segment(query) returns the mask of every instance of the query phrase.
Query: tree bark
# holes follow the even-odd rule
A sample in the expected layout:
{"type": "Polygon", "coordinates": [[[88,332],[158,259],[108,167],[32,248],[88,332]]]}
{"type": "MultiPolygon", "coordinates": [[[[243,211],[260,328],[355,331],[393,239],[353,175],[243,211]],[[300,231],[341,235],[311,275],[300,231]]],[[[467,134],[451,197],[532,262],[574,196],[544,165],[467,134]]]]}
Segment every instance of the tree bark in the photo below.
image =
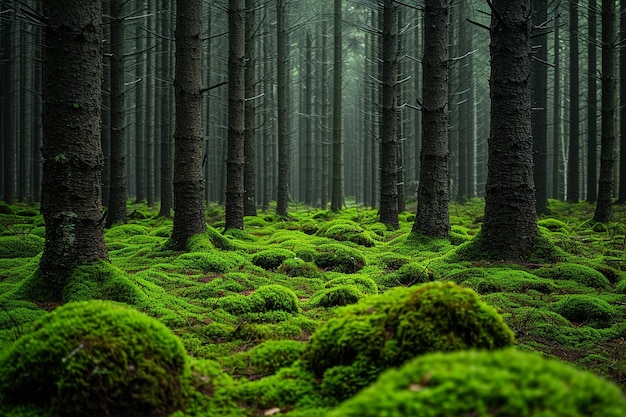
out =
{"type": "Polygon", "coordinates": [[[570,2],[570,56],[569,60],[570,66],[570,91],[569,128],[569,149],[567,169],[567,201],[575,203],[579,201],[579,182],[580,163],[579,159],[580,137],[580,118],[579,99],[580,95],[579,78],[579,74],[578,15],[579,2],[570,2]]]}
{"type": "Polygon", "coordinates": [[[257,213],[255,160],[256,156],[256,107],[257,100],[255,96],[257,80],[256,77],[256,56],[255,52],[256,26],[256,0],[246,0],[245,5],[246,12],[245,17],[245,95],[246,99],[245,106],[244,160],[245,158],[244,175],[244,216],[255,216],[257,213]]]}
{"type": "Polygon", "coordinates": [[[605,223],[610,221],[612,216],[613,170],[615,155],[614,149],[615,143],[615,134],[616,94],[617,81],[615,77],[616,57],[616,19],[615,0],[602,0],[602,100],[601,107],[602,127],[599,186],[598,191],[598,198],[594,217],[594,221],[605,223]]]}
{"type": "Polygon", "coordinates": [[[62,290],[73,268],[79,263],[91,263],[108,257],[103,236],[103,213],[101,197],[101,175],[104,163],[100,140],[102,57],[102,3],[98,0],[67,0],[46,2],[48,25],[46,29],[43,94],[43,176],[41,209],[46,224],[46,239],[44,251],[40,263],[40,272],[45,283],[55,298],[60,299],[62,290]]]}
{"type": "Polygon", "coordinates": [[[229,50],[228,73],[228,140],[227,163],[226,208],[225,218],[226,222],[226,229],[243,229],[244,203],[244,142],[245,120],[245,9],[244,0],[229,0],[228,18],[229,22],[229,50]]]}
{"type": "Polygon", "coordinates": [[[449,149],[448,134],[448,35],[450,20],[450,7],[449,0],[427,0],[425,4],[424,39],[425,47],[424,56],[422,61],[423,69],[422,144],[420,181],[418,191],[418,203],[416,220],[413,226],[413,232],[418,232],[435,237],[447,237],[450,230],[448,207],[449,202],[448,169],[449,149]]]}
{"type": "Polygon", "coordinates": [[[382,38],[383,45],[382,50],[382,109],[381,132],[381,170],[380,193],[380,222],[395,229],[399,228],[398,212],[397,165],[397,53],[398,46],[397,31],[397,14],[398,4],[392,0],[384,0],[383,7],[382,38]]]}
{"type": "Polygon", "coordinates": [[[125,72],[124,42],[125,30],[122,11],[124,0],[110,0],[111,13],[110,44],[111,45],[110,74],[111,83],[110,100],[111,117],[110,122],[110,186],[106,227],[110,227],[115,224],[127,224],[126,203],[127,194],[126,185],[125,160],[126,156],[125,145],[125,82],[124,78],[125,72]]]}
{"type": "Polygon", "coordinates": [[[532,128],[534,173],[536,208],[537,215],[547,212],[547,92],[548,85],[547,70],[547,36],[540,27],[547,21],[547,0],[532,0],[533,22],[540,34],[535,38],[535,51],[532,55],[536,58],[532,63],[532,85],[531,97],[533,109],[532,114],[532,128]]]}
{"type": "Polygon", "coordinates": [[[531,129],[531,88],[530,84],[531,68],[530,9],[530,0],[520,0],[513,2],[506,0],[495,0],[493,4],[491,23],[491,75],[490,79],[491,111],[491,122],[489,144],[489,165],[486,189],[486,205],[481,239],[484,249],[493,260],[523,261],[530,254],[537,231],[533,174],[533,155],[531,129]]]}
{"type": "Polygon", "coordinates": [[[288,187],[290,167],[290,145],[288,125],[288,99],[289,89],[287,68],[288,64],[288,31],[286,25],[286,0],[276,0],[277,34],[277,97],[278,115],[277,119],[278,127],[278,170],[277,193],[277,205],[276,212],[278,215],[286,217],[288,214],[288,202],[289,198],[288,187]]]}
{"type": "Polygon", "coordinates": [[[343,105],[342,96],[343,92],[342,87],[343,82],[342,31],[342,0],[334,0],[334,25],[333,36],[334,42],[333,93],[333,121],[332,174],[331,205],[331,211],[340,211],[343,206],[344,192],[344,151],[343,128],[343,105]]]}
{"type": "MultiPolygon", "coordinates": [[[[626,203],[626,115],[626,88],[626,51],[620,47],[619,67],[620,89],[620,132],[622,132],[620,136],[619,145],[620,150],[619,153],[619,195],[618,202],[622,204],[626,203]]],[[[620,0],[620,30],[619,37],[620,45],[626,45],[626,0],[620,0]]]]}
{"type": "Polygon", "coordinates": [[[170,241],[177,250],[185,250],[189,238],[206,230],[206,223],[204,213],[204,179],[202,169],[202,74],[202,0],[176,1],[176,55],[175,78],[175,101],[176,109],[174,171],[174,222],[170,241]]]}
{"type": "Polygon", "coordinates": [[[587,151],[587,191],[586,200],[589,202],[596,202],[597,198],[597,144],[597,84],[596,80],[597,74],[597,45],[596,26],[597,0],[590,0],[588,7],[588,36],[587,47],[588,51],[587,90],[587,151]]]}

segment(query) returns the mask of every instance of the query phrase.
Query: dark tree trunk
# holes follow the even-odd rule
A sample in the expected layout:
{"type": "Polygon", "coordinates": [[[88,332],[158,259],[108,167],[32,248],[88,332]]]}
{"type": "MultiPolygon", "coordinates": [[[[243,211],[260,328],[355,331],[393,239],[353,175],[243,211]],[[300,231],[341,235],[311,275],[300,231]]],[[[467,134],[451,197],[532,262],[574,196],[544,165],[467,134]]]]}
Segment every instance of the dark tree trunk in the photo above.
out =
{"type": "Polygon", "coordinates": [[[305,64],[304,101],[304,121],[303,125],[304,131],[305,156],[304,165],[304,200],[306,204],[313,205],[314,201],[314,177],[315,173],[314,168],[315,154],[313,150],[313,127],[312,120],[313,116],[312,111],[313,107],[312,103],[313,99],[313,59],[312,55],[313,45],[313,39],[309,30],[306,35],[305,48],[305,64]]]}
{"type": "Polygon", "coordinates": [[[334,0],[334,27],[333,36],[334,44],[333,48],[334,52],[333,83],[333,136],[332,159],[332,178],[331,201],[331,211],[340,211],[343,205],[344,193],[344,151],[343,128],[343,105],[342,96],[343,92],[342,85],[343,81],[342,30],[342,0],[334,0]]]}
{"type": "Polygon", "coordinates": [[[245,5],[246,12],[245,17],[245,92],[246,90],[245,115],[244,152],[245,165],[244,168],[244,216],[254,216],[257,214],[256,209],[256,174],[255,170],[256,138],[256,85],[257,81],[256,76],[255,35],[256,29],[256,0],[246,0],[245,5]]]}
{"type": "Polygon", "coordinates": [[[328,205],[329,196],[330,174],[330,146],[327,139],[327,135],[329,130],[328,120],[330,112],[328,93],[329,76],[328,75],[328,38],[327,40],[328,23],[325,18],[322,23],[321,56],[322,65],[320,78],[321,86],[320,98],[321,104],[321,119],[322,129],[321,152],[321,175],[320,180],[321,184],[320,191],[321,195],[320,200],[320,207],[325,210],[328,205]]]}
{"type": "Polygon", "coordinates": [[[146,198],[146,141],[145,116],[149,109],[149,101],[146,100],[145,95],[147,88],[147,82],[148,77],[147,70],[146,37],[144,31],[140,25],[137,25],[135,29],[135,46],[136,50],[135,71],[135,79],[140,81],[135,86],[135,189],[135,202],[145,202],[146,198]]]}
{"type": "Polygon", "coordinates": [[[229,8],[228,12],[229,22],[228,98],[228,145],[227,168],[226,203],[225,219],[226,223],[226,229],[243,229],[244,205],[244,142],[245,120],[245,9],[244,0],[229,0],[229,8]]]}
{"type": "Polygon", "coordinates": [[[98,0],[68,0],[47,2],[48,25],[46,31],[43,94],[43,177],[41,210],[46,224],[46,239],[44,251],[40,263],[40,272],[45,283],[55,298],[59,298],[72,269],[79,263],[94,262],[108,257],[103,236],[103,214],[100,184],[104,161],[100,141],[102,58],[102,2],[98,0]]]}
{"type": "Polygon", "coordinates": [[[570,92],[569,130],[569,151],[567,169],[567,201],[572,202],[578,202],[580,198],[579,195],[579,184],[580,162],[579,158],[580,138],[580,118],[579,99],[580,95],[579,78],[579,74],[578,15],[578,11],[579,3],[572,1],[570,4],[570,92]]]}
{"type": "Polygon", "coordinates": [[[594,203],[597,199],[597,144],[597,84],[596,80],[597,74],[597,48],[596,23],[597,4],[596,0],[590,0],[588,7],[588,59],[587,84],[588,88],[587,98],[588,102],[587,109],[587,191],[586,201],[594,203]]]}
{"type": "Polygon", "coordinates": [[[276,4],[277,22],[277,92],[277,97],[278,115],[277,119],[278,127],[278,171],[277,194],[277,204],[276,213],[281,216],[287,216],[289,195],[288,189],[290,166],[290,143],[288,125],[288,119],[289,115],[288,102],[289,87],[287,70],[288,64],[288,31],[286,25],[286,8],[287,4],[286,0],[277,0],[276,4]]]}
{"type": "Polygon", "coordinates": [[[3,157],[2,161],[3,167],[3,198],[6,203],[13,204],[15,191],[15,145],[14,100],[15,100],[13,92],[15,84],[13,78],[13,69],[14,55],[13,51],[15,47],[13,40],[13,20],[10,16],[5,23],[4,19],[0,31],[0,81],[3,93],[0,97],[2,124],[2,137],[3,157]]]}
{"type": "MultiPolygon", "coordinates": [[[[155,122],[154,115],[156,108],[153,98],[156,84],[153,77],[145,76],[146,87],[145,102],[146,107],[145,120],[146,131],[151,133],[147,135],[146,148],[146,199],[149,207],[154,207],[156,197],[155,194],[155,171],[154,167],[155,163],[155,122]]],[[[155,43],[154,37],[147,37],[147,53],[145,67],[144,65],[146,75],[148,74],[150,69],[153,68],[156,61],[154,53],[152,49],[155,43]]],[[[148,30],[155,32],[156,25],[154,16],[148,19],[148,30]]],[[[155,0],[147,0],[147,9],[151,14],[156,5],[155,0]]]]}
{"type": "Polygon", "coordinates": [[[448,141],[448,34],[450,18],[449,0],[426,0],[425,5],[424,38],[425,48],[423,60],[423,93],[421,167],[416,221],[413,226],[413,232],[418,232],[435,237],[447,237],[450,230],[448,207],[449,202],[448,169],[449,150],[448,141]]]}
{"type": "Polygon", "coordinates": [[[554,92],[553,115],[552,174],[552,197],[559,200],[564,200],[563,180],[562,182],[563,175],[561,154],[563,141],[561,137],[562,133],[562,129],[561,76],[560,47],[560,26],[559,7],[558,3],[554,11],[555,15],[554,43],[553,47],[554,53],[554,92]]]}
{"type": "Polygon", "coordinates": [[[615,0],[602,0],[602,111],[602,127],[599,186],[598,191],[598,198],[594,217],[594,221],[605,223],[610,221],[612,216],[612,200],[614,176],[613,176],[615,136],[615,121],[617,89],[617,81],[615,77],[616,59],[616,19],[615,0]]]}
{"type": "Polygon", "coordinates": [[[539,28],[539,36],[535,37],[535,51],[532,55],[536,58],[532,63],[532,86],[531,97],[533,110],[532,115],[532,128],[534,171],[536,206],[536,214],[544,214],[547,210],[547,96],[548,79],[547,74],[547,34],[542,33],[541,25],[547,22],[547,0],[532,0],[533,20],[534,25],[539,28]]]}
{"type": "Polygon", "coordinates": [[[482,236],[483,247],[492,259],[518,261],[525,259],[530,254],[537,231],[533,174],[533,154],[531,130],[531,88],[530,84],[531,66],[530,8],[530,0],[520,0],[513,2],[506,0],[495,0],[493,4],[491,23],[491,75],[490,79],[491,99],[491,123],[489,143],[489,165],[486,189],[486,202],[482,236]]]}
{"type": "MultiPolygon", "coordinates": [[[[159,118],[154,121],[160,125],[158,130],[159,134],[159,167],[155,166],[155,170],[159,181],[159,188],[157,193],[160,197],[160,205],[159,216],[164,217],[171,217],[173,201],[173,169],[172,146],[172,102],[171,98],[172,92],[172,87],[170,83],[171,78],[171,42],[167,39],[162,39],[157,42],[161,45],[160,58],[161,90],[159,95],[154,98],[160,107],[159,118]]],[[[167,36],[171,27],[171,15],[175,12],[171,10],[172,2],[169,0],[162,0],[161,5],[161,12],[160,25],[163,36],[167,36]]]]}
{"type": "Polygon", "coordinates": [[[127,197],[125,167],[125,145],[124,141],[125,135],[125,82],[124,78],[125,72],[124,41],[125,31],[122,11],[124,0],[111,0],[110,4],[111,10],[111,49],[110,68],[111,90],[110,95],[111,99],[110,140],[110,186],[106,227],[110,227],[115,224],[123,224],[127,222],[126,209],[126,201],[127,197]]]}
{"type": "Polygon", "coordinates": [[[398,52],[397,19],[398,4],[392,0],[385,0],[383,4],[382,43],[382,64],[383,68],[382,77],[382,109],[381,132],[381,163],[380,200],[380,222],[395,229],[399,228],[398,212],[397,165],[397,57],[398,52]]]}
{"type": "Polygon", "coordinates": [[[184,250],[190,237],[206,230],[204,211],[204,179],[202,169],[202,81],[202,0],[176,1],[176,50],[175,87],[176,110],[174,170],[174,220],[172,234],[170,240],[174,247],[180,250],[184,250]]]}
{"type": "Polygon", "coordinates": [[[620,78],[620,132],[621,132],[619,144],[620,149],[619,154],[619,197],[618,201],[622,204],[626,203],[626,104],[626,50],[624,50],[623,45],[626,45],[626,0],[620,0],[620,32],[619,40],[622,47],[620,50],[619,72],[620,78]]]}

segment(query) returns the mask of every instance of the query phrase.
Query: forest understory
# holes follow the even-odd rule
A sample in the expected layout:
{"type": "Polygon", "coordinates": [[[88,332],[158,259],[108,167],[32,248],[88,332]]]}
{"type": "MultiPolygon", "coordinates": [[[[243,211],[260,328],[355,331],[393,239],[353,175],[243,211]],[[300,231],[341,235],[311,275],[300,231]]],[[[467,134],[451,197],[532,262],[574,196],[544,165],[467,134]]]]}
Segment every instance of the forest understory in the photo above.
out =
{"type": "Polygon", "coordinates": [[[390,230],[378,221],[377,210],[353,206],[338,212],[293,205],[288,219],[268,211],[244,218],[244,230],[224,231],[224,207],[214,206],[207,208],[208,231],[193,238],[183,253],[166,248],[173,222],[143,204],[129,203],[129,222],[104,230],[110,262],[77,267],[64,290],[62,306],[45,302],[47,295],[38,291],[37,270],[44,244],[45,228],[38,207],[0,204],[0,400],[0,413],[6,416],[88,415],[77,404],[90,404],[90,415],[132,415],[136,401],[149,416],[246,416],[279,415],[297,416],[402,415],[539,415],[624,415],[626,411],[626,207],[615,204],[613,223],[593,223],[593,204],[549,201],[549,216],[541,216],[534,252],[525,265],[485,261],[470,242],[480,232],[484,201],[477,199],[450,207],[451,232],[449,239],[433,239],[410,233],[416,205],[400,215],[400,230],[390,230]],[[168,353],[160,372],[142,382],[132,382],[141,366],[128,359],[131,351],[153,364],[159,348],[168,353]],[[93,318],[100,325],[89,329],[94,339],[72,333],[93,318]],[[121,382],[138,390],[129,397],[110,388],[121,382]],[[82,371],[85,360],[92,369],[85,378],[92,386],[72,380],[82,371]],[[48,363],[52,351],[62,356],[62,364],[48,363]],[[529,351],[553,359],[545,362],[529,351]],[[114,353],[98,350],[109,345],[114,353]],[[498,350],[484,355],[483,348],[498,350]],[[89,301],[97,299],[120,303],[89,301]]]}

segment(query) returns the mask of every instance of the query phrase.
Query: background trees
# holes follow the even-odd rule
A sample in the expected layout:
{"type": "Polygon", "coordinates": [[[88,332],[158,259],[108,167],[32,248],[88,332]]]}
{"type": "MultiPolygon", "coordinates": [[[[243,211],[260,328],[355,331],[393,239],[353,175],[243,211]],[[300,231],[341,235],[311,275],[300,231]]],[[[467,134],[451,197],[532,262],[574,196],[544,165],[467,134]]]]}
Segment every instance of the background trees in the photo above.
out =
{"type": "MultiPolygon", "coordinates": [[[[342,188],[341,201],[334,206],[360,204],[387,207],[387,193],[404,193],[408,202],[415,202],[420,176],[420,155],[422,151],[422,87],[424,11],[411,8],[401,2],[392,2],[399,16],[393,30],[397,38],[395,167],[395,187],[382,177],[381,143],[392,136],[383,136],[382,115],[383,5],[373,1],[331,2],[282,0],[278,2],[248,2],[244,11],[250,16],[247,51],[256,68],[256,81],[247,81],[246,106],[256,112],[255,129],[247,128],[246,144],[257,144],[255,156],[246,157],[249,183],[244,188],[249,215],[257,208],[268,209],[275,204],[283,213],[289,204],[301,202],[324,207],[332,200],[332,190],[342,188]],[[333,126],[342,126],[342,145],[333,150],[333,126]],[[337,76],[342,75],[341,89],[331,92],[337,76]],[[343,178],[343,186],[333,188],[333,178],[343,178]],[[344,153],[344,166],[332,163],[344,153]],[[342,34],[335,40],[335,28],[342,34]]],[[[109,40],[122,25],[125,35],[122,41],[107,40],[104,60],[103,149],[107,166],[103,176],[104,202],[109,205],[109,221],[122,221],[126,198],[161,204],[161,215],[169,215],[172,207],[172,188],[174,108],[173,89],[174,3],[170,0],[152,0],[136,4],[127,3],[120,13],[112,1],[103,26],[109,40]],[[124,160],[113,176],[114,161],[124,160]],[[122,179],[126,192],[116,186],[122,179]],[[121,71],[119,58],[125,58],[121,71]]],[[[548,88],[537,86],[534,93],[548,92],[545,97],[533,96],[534,137],[539,145],[539,131],[546,133],[545,146],[535,150],[535,167],[545,162],[545,192],[547,198],[593,201],[599,172],[599,143],[594,144],[594,123],[601,118],[594,91],[600,73],[600,59],[594,59],[601,20],[599,2],[587,3],[536,0],[531,11],[537,35],[534,39],[535,75],[548,70],[541,78],[548,88]]],[[[41,106],[41,43],[40,2],[2,0],[0,50],[0,106],[2,110],[0,194],[3,200],[38,201],[40,188],[41,106]]],[[[484,1],[468,0],[452,3],[449,37],[450,87],[448,91],[450,154],[448,162],[450,197],[461,200],[484,195],[487,169],[487,140],[489,136],[488,33],[478,26],[487,26],[488,5],[484,1]]],[[[227,183],[228,91],[228,18],[226,1],[203,3],[202,50],[203,125],[202,174],[207,186],[203,196],[206,203],[225,203],[227,183]]],[[[618,180],[611,195],[624,192],[624,180],[618,180]]],[[[624,175],[622,167],[613,177],[624,175]]],[[[543,181],[536,181],[539,192],[543,181]]]]}

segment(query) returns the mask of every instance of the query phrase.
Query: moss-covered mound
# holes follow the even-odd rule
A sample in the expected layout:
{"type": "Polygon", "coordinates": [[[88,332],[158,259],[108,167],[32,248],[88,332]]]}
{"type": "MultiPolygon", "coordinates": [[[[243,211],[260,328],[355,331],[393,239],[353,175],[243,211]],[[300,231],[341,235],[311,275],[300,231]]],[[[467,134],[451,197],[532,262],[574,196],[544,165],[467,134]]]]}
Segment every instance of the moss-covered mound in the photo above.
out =
{"type": "Polygon", "coordinates": [[[579,370],[557,361],[545,359],[535,354],[506,349],[497,351],[466,351],[450,353],[435,353],[417,358],[407,363],[400,370],[390,370],[383,374],[379,380],[329,413],[327,417],[361,417],[378,416],[397,417],[412,416],[429,417],[452,416],[501,416],[532,417],[536,416],[565,417],[617,417],[626,415],[626,399],[617,387],[589,372],[579,370]]]}
{"type": "Polygon", "coordinates": [[[433,351],[448,351],[472,348],[496,348],[512,345],[514,335],[495,310],[481,301],[475,292],[452,283],[433,282],[416,287],[392,289],[383,294],[364,298],[358,304],[339,309],[333,317],[316,331],[311,338],[305,356],[311,369],[317,377],[323,377],[323,389],[327,394],[341,398],[352,394],[373,381],[381,371],[390,366],[397,366],[418,355],[433,351]]]}
{"type": "Polygon", "coordinates": [[[184,384],[189,375],[189,364],[182,343],[160,322],[134,310],[116,303],[103,301],[72,302],[58,308],[37,323],[32,332],[19,339],[0,357],[0,403],[5,406],[31,404],[53,410],[56,414],[66,416],[127,416],[132,417],[165,416],[182,407],[184,384]]]}
{"type": "Polygon", "coordinates": [[[0,258],[4,258],[33,257],[43,251],[45,242],[43,238],[30,234],[26,235],[22,235],[0,236],[0,258]]]}
{"type": "Polygon", "coordinates": [[[331,270],[336,272],[349,273],[353,273],[361,269],[367,263],[361,251],[341,244],[321,244],[316,249],[314,261],[317,266],[325,270],[331,270]]]}

